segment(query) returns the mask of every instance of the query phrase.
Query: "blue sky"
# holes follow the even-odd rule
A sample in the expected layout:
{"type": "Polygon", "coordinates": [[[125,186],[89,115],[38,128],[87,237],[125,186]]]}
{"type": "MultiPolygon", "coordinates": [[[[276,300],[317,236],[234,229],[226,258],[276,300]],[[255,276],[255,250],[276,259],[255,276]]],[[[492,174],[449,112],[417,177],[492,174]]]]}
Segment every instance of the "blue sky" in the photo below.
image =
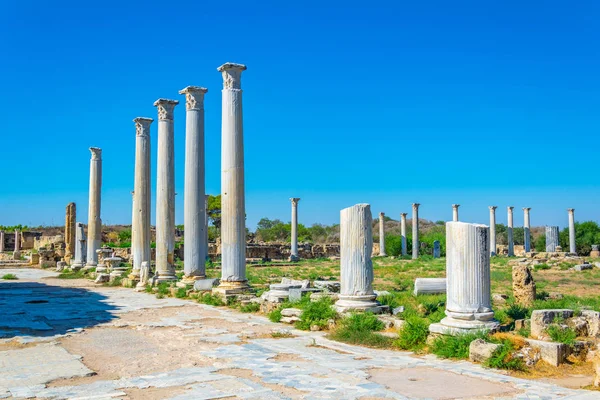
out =
{"type": "MultiPolygon", "coordinates": [[[[179,90],[188,85],[206,86],[206,169],[207,193],[220,192],[220,110],[222,78],[215,68],[228,61],[247,64],[243,77],[247,212],[249,228],[264,216],[289,221],[291,197],[300,197],[299,220],[306,224],[339,222],[339,210],[359,202],[371,203],[374,215],[381,210],[396,220],[415,201],[422,203],[420,217],[435,220],[451,220],[451,203],[461,203],[460,220],[488,223],[488,205],[499,205],[497,222],[506,222],[506,205],[516,206],[515,225],[522,225],[521,207],[531,206],[532,225],[567,225],[567,207],[576,207],[576,220],[599,220],[598,154],[600,147],[600,27],[600,3],[592,1],[567,2],[395,1],[363,2],[344,1],[260,2],[150,1],[56,2],[0,1],[0,99],[2,184],[0,188],[0,224],[63,224],[66,203],[76,201],[79,220],[86,223],[90,146],[103,147],[104,168],[102,214],[104,223],[130,224],[135,135],[133,117],[157,117],[153,102],[160,97],[182,100],[175,112],[177,223],[183,223],[183,199],[185,108],[179,90]]],[[[153,176],[155,169],[157,122],[152,125],[153,176]]]]}

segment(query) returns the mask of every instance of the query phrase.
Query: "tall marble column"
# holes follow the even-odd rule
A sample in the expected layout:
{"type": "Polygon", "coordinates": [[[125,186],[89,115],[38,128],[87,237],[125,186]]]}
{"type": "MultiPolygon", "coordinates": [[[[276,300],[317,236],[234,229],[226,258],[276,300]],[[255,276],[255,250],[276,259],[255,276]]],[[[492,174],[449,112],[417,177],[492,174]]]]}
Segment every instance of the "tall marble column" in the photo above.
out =
{"type": "Polygon", "coordinates": [[[352,310],[360,310],[378,312],[380,308],[372,286],[374,275],[371,257],[373,244],[372,231],[372,216],[369,204],[359,204],[340,211],[340,280],[341,286],[339,299],[335,305],[337,310],[341,312],[352,310]]]}
{"type": "Polygon", "coordinates": [[[530,212],[531,208],[523,208],[524,214],[524,249],[526,253],[531,251],[531,244],[530,239],[531,241],[530,230],[530,212]]]}
{"type": "Polygon", "coordinates": [[[554,252],[556,251],[556,247],[559,246],[559,230],[558,226],[546,226],[545,228],[546,244],[546,252],[554,252]]]}
{"type": "Polygon", "coordinates": [[[156,207],[156,274],[158,282],[176,280],[174,268],[175,222],[174,218],[175,214],[174,165],[174,108],[180,101],[160,98],[154,104],[157,108],[159,121],[158,128],[157,182],[156,207]]]}
{"type": "Polygon", "coordinates": [[[292,206],[291,215],[291,250],[290,261],[299,261],[298,244],[298,203],[301,198],[290,198],[292,206]]]}
{"type": "Polygon", "coordinates": [[[21,255],[20,250],[20,232],[17,230],[14,231],[15,235],[15,239],[13,255],[13,259],[16,260],[20,260],[21,255]]]}
{"type": "Polygon", "coordinates": [[[4,242],[5,240],[5,235],[4,231],[0,231],[0,252],[4,252],[5,250],[4,242]]]}
{"type": "Polygon", "coordinates": [[[209,200],[209,195],[205,195],[204,219],[205,225],[205,232],[206,232],[204,245],[205,247],[205,253],[206,259],[208,262],[209,258],[209,249],[208,224],[209,216],[208,212],[209,200]]]}
{"type": "Polygon", "coordinates": [[[489,206],[490,214],[489,240],[490,240],[489,248],[491,257],[496,255],[496,228],[495,230],[496,220],[495,211],[497,207],[498,206],[489,206]]]}
{"type": "Polygon", "coordinates": [[[385,245],[385,213],[381,212],[379,214],[379,230],[380,252],[379,256],[387,256],[385,245]]]}
{"type": "MultiPolygon", "coordinates": [[[[132,211],[131,222],[132,220],[131,229],[131,245],[130,249],[131,253],[130,257],[131,263],[134,269],[135,263],[135,254],[140,252],[136,248],[136,237],[137,215],[135,203],[135,191],[131,191],[130,193],[132,196],[132,211]]],[[[136,277],[132,270],[132,275],[131,273],[132,278],[136,277]]]]}
{"type": "Polygon", "coordinates": [[[508,252],[508,256],[513,258],[514,254],[514,248],[513,227],[513,211],[514,207],[513,206],[509,206],[508,208],[507,206],[508,218],[507,230],[508,252]]]}
{"type": "Polygon", "coordinates": [[[208,90],[204,87],[188,86],[178,93],[186,95],[186,144],[185,167],[184,206],[184,276],[183,282],[192,285],[194,281],[205,277],[206,249],[205,244],[207,235],[205,221],[206,216],[205,181],[205,149],[204,145],[205,139],[204,97],[208,90]]]}
{"type": "Polygon", "coordinates": [[[575,226],[574,214],[574,210],[575,209],[572,208],[568,209],[569,225],[569,252],[573,254],[577,253],[576,245],[575,226]]]}
{"type": "Polygon", "coordinates": [[[418,259],[419,255],[419,235],[418,237],[419,231],[419,224],[418,209],[420,205],[419,203],[413,203],[412,206],[412,259],[418,259]]]}
{"type": "Polygon", "coordinates": [[[130,279],[135,280],[139,280],[141,266],[144,261],[151,262],[151,247],[150,249],[151,237],[150,229],[151,223],[151,144],[150,131],[153,118],[138,117],[133,120],[136,130],[136,145],[133,202],[132,229],[132,247],[133,267],[130,275],[130,279]]]}
{"type": "Polygon", "coordinates": [[[102,150],[99,148],[91,147],[90,175],[89,192],[88,221],[88,240],[87,247],[86,268],[95,268],[98,264],[97,250],[101,247],[101,198],[102,176],[102,150]]]}
{"type": "Polygon", "coordinates": [[[496,329],[499,325],[494,319],[494,315],[491,304],[490,255],[490,241],[488,235],[490,230],[486,225],[472,224],[460,222],[447,222],[446,227],[446,269],[447,283],[446,317],[436,324],[432,324],[429,328],[430,332],[455,335],[471,331],[496,329]]]}
{"type": "Polygon", "coordinates": [[[69,263],[74,256],[76,235],[75,233],[76,215],[76,204],[72,202],[67,205],[66,209],[65,224],[65,255],[64,257],[66,262],[69,263]]]}
{"type": "Polygon", "coordinates": [[[407,213],[401,213],[401,240],[402,256],[406,256],[407,254],[407,248],[406,227],[406,219],[407,213]]]}
{"type": "Polygon", "coordinates": [[[458,222],[459,220],[458,213],[458,209],[460,205],[458,204],[454,204],[452,205],[453,211],[453,222],[458,222]]]}
{"type": "Polygon", "coordinates": [[[244,64],[226,63],[219,67],[218,71],[222,73],[224,86],[222,92],[222,135],[221,180],[222,200],[221,223],[222,273],[219,287],[215,288],[215,292],[222,295],[234,294],[242,292],[248,288],[246,273],[246,258],[245,196],[244,179],[244,155],[241,74],[247,68],[244,64]]]}
{"type": "Polygon", "coordinates": [[[75,231],[76,235],[74,259],[71,265],[71,269],[75,270],[79,270],[83,267],[85,263],[86,251],[86,240],[84,230],[84,225],[77,221],[75,231]]]}

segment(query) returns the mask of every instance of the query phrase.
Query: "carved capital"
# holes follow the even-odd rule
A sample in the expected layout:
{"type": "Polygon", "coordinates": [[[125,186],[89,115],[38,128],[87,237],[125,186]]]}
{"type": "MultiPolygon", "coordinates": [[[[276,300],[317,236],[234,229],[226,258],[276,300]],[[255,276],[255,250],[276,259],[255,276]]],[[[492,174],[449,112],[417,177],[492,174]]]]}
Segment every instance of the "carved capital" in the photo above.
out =
{"type": "Polygon", "coordinates": [[[491,212],[495,212],[495,211],[497,208],[497,206],[490,206],[488,207],[490,211],[491,212]]]}
{"type": "Polygon", "coordinates": [[[209,90],[203,87],[195,86],[187,86],[187,87],[179,91],[179,94],[184,94],[186,97],[186,110],[204,110],[204,95],[209,90]]]}
{"type": "Polygon", "coordinates": [[[297,206],[297,205],[300,200],[300,198],[290,198],[290,200],[293,206],[297,206]]]}
{"type": "Polygon", "coordinates": [[[94,147],[90,147],[89,149],[91,152],[92,160],[101,160],[102,150],[101,148],[94,147]]]}
{"type": "Polygon", "coordinates": [[[407,213],[402,213],[400,214],[402,218],[406,219],[407,213]]]}
{"type": "Polygon", "coordinates": [[[138,117],[133,120],[134,124],[135,122],[136,130],[136,136],[149,136],[150,128],[151,123],[153,122],[153,118],[139,117],[138,117]]]}
{"type": "Polygon", "coordinates": [[[530,213],[528,212],[532,209],[528,207],[524,207],[523,210],[525,213],[530,213]]]}
{"type": "Polygon", "coordinates": [[[165,99],[161,98],[154,102],[154,106],[157,106],[159,120],[173,120],[173,112],[176,105],[180,102],[176,100],[165,99]]]}
{"type": "Polygon", "coordinates": [[[379,218],[382,219],[385,217],[385,213],[384,212],[380,212],[379,214],[379,218]]]}
{"type": "Polygon", "coordinates": [[[452,204],[452,208],[454,209],[458,209],[460,206],[460,204],[452,204]]]}
{"type": "Polygon", "coordinates": [[[226,63],[217,68],[218,71],[222,73],[223,79],[223,89],[241,89],[241,73],[248,68],[242,64],[230,63],[226,63]]]}
{"type": "Polygon", "coordinates": [[[575,210],[574,208],[571,208],[567,209],[567,210],[569,214],[573,214],[575,210]]]}
{"type": "Polygon", "coordinates": [[[507,209],[509,213],[512,213],[514,208],[514,206],[508,206],[507,209]]]}
{"type": "Polygon", "coordinates": [[[413,203],[412,206],[413,210],[418,210],[418,209],[420,205],[420,203],[413,203]]]}

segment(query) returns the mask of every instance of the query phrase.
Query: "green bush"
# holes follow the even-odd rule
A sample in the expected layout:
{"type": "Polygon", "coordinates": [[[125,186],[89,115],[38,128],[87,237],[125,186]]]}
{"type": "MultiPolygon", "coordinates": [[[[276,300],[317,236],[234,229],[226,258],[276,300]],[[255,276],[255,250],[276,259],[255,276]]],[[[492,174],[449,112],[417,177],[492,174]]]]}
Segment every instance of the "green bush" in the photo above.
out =
{"type": "Polygon", "coordinates": [[[304,330],[309,330],[312,325],[317,325],[322,328],[328,327],[328,320],[337,318],[337,312],[333,309],[331,300],[328,298],[323,298],[316,302],[311,302],[304,307],[300,320],[296,324],[296,328],[304,330]]]}
{"type": "Polygon", "coordinates": [[[403,328],[399,332],[399,338],[393,343],[400,348],[407,350],[420,350],[425,346],[428,334],[429,334],[429,324],[427,320],[414,316],[406,318],[403,328]]]}
{"type": "Polygon", "coordinates": [[[563,327],[557,324],[552,324],[546,328],[546,331],[552,340],[556,342],[563,343],[569,345],[573,345],[577,336],[575,331],[568,327],[563,327]]]}
{"type": "Polygon", "coordinates": [[[197,299],[198,302],[204,304],[214,306],[223,306],[224,304],[220,296],[216,295],[212,295],[214,294],[210,293],[205,293],[199,296],[197,299]]]}
{"type": "Polygon", "coordinates": [[[431,352],[442,358],[468,359],[469,355],[469,347],[471,342],[477,339],[486,339],[488,335],[483,332],[478,332],[476,333],[471,333],[454,336],[450,335],[443,335],[435,338],[430,348],[431,352]]]}
{"type": "Polygon", "coordinates": [[[6,274],[2,276],[1,279],[8,280],[16,280],[19,278],[14,274],[6,274]]]}
{"type": "Polygon", "coordinates": [[[384,329],[384,323],[371,313],[355,313],[341,320],[334,332],[328,336],[332,339],[352,344],[358,344],[373,347],[382,348],[386,348],[391,346],[394,340],[374,332],[384,329]]]}
{"type": "Polygon", "coordinates": [[[278,308],[268,313],[268,317],[270,321],[275,322],[280,322],[280,321],[282,317],[281,312],[281,308],[278,308]]]}
{"type": "Polygon", "coordinates": [[[551,266],[545,263],[541,263],[543,264],[538,264],[534,266],[534,269],[537,270],[546,270],[551,269],[551,266]]]}
{"type": "Polygon", "coordinates": [[[513,358],[512,353],[513,355],[514,348],[513,344],[509,340],[505,340],[493,353],[491,357],[486,361],[484,365],[490,368],[502,369],[509,370],[521,371],[525,370],[525,364],[521,358],[513,358]]]}
{"type": "Polygon", "coordinates": [[[260,309],[260,304],[256,303],[250,303],[240,307],[240,311],[243,313],[251,313],[258,312],[260,309]]]}
{"type": "Polygon", "coordinates": [[[505,310],[506,313],[508,317],[509,317],[514,321],[516,320],[529,318],[531,314],[531,310],[528,308],[518,304],[514,303],[511,303],[505,310]]]}
{"type": "Polygon", "coordinates": [[[183,288],[178,288],[176,292],[175,293],[175,297],[178,298],[186,298],[187,296],[187,290],[189,289],[181,287],[183,288]]]}

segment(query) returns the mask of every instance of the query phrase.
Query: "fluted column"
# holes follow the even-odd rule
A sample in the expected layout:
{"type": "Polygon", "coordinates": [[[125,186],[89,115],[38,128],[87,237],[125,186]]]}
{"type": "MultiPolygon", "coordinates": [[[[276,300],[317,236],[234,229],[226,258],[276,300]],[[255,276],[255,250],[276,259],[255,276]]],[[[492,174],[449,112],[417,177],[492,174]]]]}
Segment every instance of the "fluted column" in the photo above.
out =
{"type": "Polygon", "coordinates": [[[21,255],[20,250],[20,232],[17,230],[14,231],[15,237],[15,241],[14,245],[13,258],[15,260],[20,260],[21,255]]]}
{"type": "Polygon", "coordinates": [[[498,206],[489,206],[490,214],[489,240],[490,240],[489,248],[491,257],[496,255],[496,230],[495,228],[496,224],[496,220],[495,211],[497,207],[498,206]]]}
{"type": "Polygon", "coordinates": [[[5,235],[4,231],[0,231],[0,252],[4,252],[5,250],[4,242],[5,240],[5,235]]]}
{"type": "Polygon", "coordinates": [[[500,325],[494,319],[494,315],[491,304],[490,257],[490,241],[488,237],[490,230],[487,226],[460,222],[447,222],[446,227],[446,267],[447,285],[446,316],[440,323],[430,325],[430,332],[445,334],[458,334],[470,331],[495,329],[500,325]]]}
{"type": "Polygon", "coordinates": [[[246,244],[244,171],[244,156],[241,76],[246,67],[244,64],[225,63],[217,69],[223,75],[222,106],[221,186],[222,194],[221,228],[222,252],[222,270],[220,286],[214,291],[221,294],[236,293],[244,290],[248,287],[247,283],[245,258],[246,244]]]}
{"type": "Polygon", "coordinates": [[[406,227],[406,219],[407,213],[401,213],[401,240],[402,256],[406,256],[407,254],[407,248],[406,227]]]}
{"type": "Polygon", "coordinates": [[[419,230],[419,224],[418,209],[420,205],[419,203],[413,203],[412,206],[412,259],[418,259],[419,255],[419,236],[418,238],[419,230]]]}
{"type": "Polygon", "coordinates": [[[208,227],[208,222],[209,218],[208,211],[209,195],[205,195],[204,219],[205,225],[205,233],[206,233],[204,238],[205,254],[206,260],[209,260],[209,248],[208,227]]]}
{"type": "Polygon", "coordinates": [[[76,219],[76,204],[72,202],[67,205],[66,209],[65,224],[65,254],[64,259],[68,264],[74,256],[76,235],[75,229],[76,219]]]}
{"type": "Polygon", "coordinates": [[[178,92],[186,95],[186,144],[185,167],[184,216],[184,276],[184,282],[189,283],[205,277],[206,249],[205,244],[206,240],[205,207],[206,203],[205,192],[205,153],[204,142],[205,132],[204,123],[205,119],[204,112],[204,97],[207,92],[206,88],[195,86],[189,86],[178,92]]]}
{"type": "Polygon", "coordinates": [[[159,282],[177,279],[174,268],[175,223],[174,219],[175,215],[174,166],[174,125],[173,116],[174,108],[179,102],[175,100],[159,99],[153,105],[157,107],[159,120],[158,127],[157,185],[156,204],[156,275],[159,282]]]}
{"type": "Polygon", "coordinates": [[[91,147],[90,175],[89,192],[88,223],[86,268],[95,268],[98,264],[97,250],[101,247],[101,198],[102,176],[102,152],[101,148],[91,147]]]}
{"type": "Polygon", "coordinates": [[[530,237],[530,212],[531,208],[523,208],[524,214],[524,249],[526,253],[531,251],[530,237]]]}
{"type": "Polygon", "coordinates": [[[291,215],[291,248],[290,261],[299,261],[298,246],[298,203],[301,198],[290,198],[292,206],[291,215]]]}
{"type": "Polygon", "coordinates": [[[140,252],[136,248],[136,237],[137,215],[135,203],[135,191],[131,191],[130,193],[132,197],[132,209],[131,222],[132,220],[131,227],[131,244],[130,251],[131,249],[131,254],[130,258],[132,266],[132,272],[131,276],[135,278],[134,270],[135,272],[135,254],[140,252]]]}
{"type": "Polygon", "coordinates": [[[135,166],[133,200],[132,229],[132,250],[133,266],[130,278],[137,281],[140,277],[140,270],[142,262],[146,261],[150,262],[151,256],[151,250],[150,248],[151,238],[150,228],[151,220],[151,146],[150,131],[153,118],[138,117],[133,120],[136,130],[136,143],[135,166]]]}
{"type": "Polygon", "coordinates": [[[559,244],[559,227],[557,226],[546,226],[545,228],[546,242],[546,252],[555,252],[556,248],[559,244]]]}
{"type": "Polygon", "coordinates": [[[573,254],[577,253],[576,245],[575,226],[574,213],[575,209],[571,208],[569,210],[568,208],[569,226],[569,252],[573,254]]]}
{"type": "Polygon", "coordinates": [[[509,206],[508,208],[507,206],[508,218],[507,230],[508,252],[508,256],[510,257],[514,256],[514,248],[513,227],[513,211],[514,207],[513,206],[509,206]]]}
{"type": "Polygon", "coordinates": [[[372,285],[374,275],[371,257],[373,244],[372,231],[372,216],[369,204],[359,204],[340,211],[340,279],[341,287],[339,299],[336,303],[336,308],[341,312],[351,310],[365,310],[377,312],[379,307],[372,285]]]}
{"type": "Polygon", "coordinates": [[[452,205],[453,211],[453,222],[457,222],[459,221],[458,210],[458,208],[461,206],[458,204],[454,204],[452,205]]]}
{"type": "Polygon", "coordinates": [[[75,270],[79,270],[83,267],[85,263],[86,251],[86,240],[84,230],[84,225],[77,221],[75,229],[76,236],[75,243],[75,253],[74,259],[71,265],[71,269],[75,270]]]}
{"type": "Polygon", "coordinates": [[[379,230],[380,252],[379,256],[387,256],[385,245],[385,215],[383,212],[379,212],[379,230]]]}

